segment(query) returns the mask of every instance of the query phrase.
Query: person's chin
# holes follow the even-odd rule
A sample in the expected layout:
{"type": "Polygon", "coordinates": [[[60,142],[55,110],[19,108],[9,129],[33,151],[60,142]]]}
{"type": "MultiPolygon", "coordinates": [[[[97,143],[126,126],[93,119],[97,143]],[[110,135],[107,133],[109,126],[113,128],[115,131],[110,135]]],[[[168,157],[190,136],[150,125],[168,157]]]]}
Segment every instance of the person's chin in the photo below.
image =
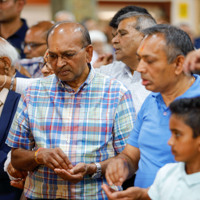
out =
{"type": "Polygon", "coordinates": [[[122,61],[123,63],[122,59],[122,56],[119,54],[115,54],[115,59],[118,61],[122,61]]]}

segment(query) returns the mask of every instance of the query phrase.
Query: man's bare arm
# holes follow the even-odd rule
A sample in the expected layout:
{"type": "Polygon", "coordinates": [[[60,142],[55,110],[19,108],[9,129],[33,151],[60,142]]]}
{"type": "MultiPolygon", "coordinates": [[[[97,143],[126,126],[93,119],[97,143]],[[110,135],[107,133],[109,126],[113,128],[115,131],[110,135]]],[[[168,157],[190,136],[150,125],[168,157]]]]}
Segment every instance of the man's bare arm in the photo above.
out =
{"type": "Polygon", "coordinates": [[[67,170],[72,168],[73,167],[71,163],[68,158],[60,148],[51,149],[45,148],[41,148],[41,150],[37,152],[36,156],[35,153],[35,151],[33,151],[17,148],[19,149],[12,149],[11,160],[11,162],[14,168],[15,168],[18,170],[32,171],[33,170],[39,165],[44,165],[52,169],[53,170],[56,168],[65,169],[67,170]]]}

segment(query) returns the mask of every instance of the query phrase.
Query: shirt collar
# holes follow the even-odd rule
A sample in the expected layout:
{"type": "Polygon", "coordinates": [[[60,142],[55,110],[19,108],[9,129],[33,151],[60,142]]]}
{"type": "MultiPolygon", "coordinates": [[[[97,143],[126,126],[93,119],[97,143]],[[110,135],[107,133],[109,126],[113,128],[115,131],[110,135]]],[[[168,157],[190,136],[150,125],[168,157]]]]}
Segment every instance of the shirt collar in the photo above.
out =
{"type": "Polygon", "coordinates": [[[189,185],[199,184],[200,182],[200,172],[195,173],[191,174],[187,174],[185,170],[185,163],[181,162],[180,165],[180,172],[181,170],[180,177],[178,178],[182,179],[180,178],[184,179],[185,182],[189,185]]]}
{"type": "Polygon", "coordinates": [[[25,19],[21,19],[21,20],[23,23],[21,27],[19,27],[21,28],[16,31],[18,32],[15,32],[12,36],[8,37],[10,38],[14,36],[16,36],[20,38],[24,39],[26,31],[27,29],[28,31],[28,27],[25,19]]]}
{"type": "MultiPolygon", "coordinates": [[[[195,77],[195,81],[191,87],[189,88],[188,89],[185,93],[177,97],[176,99],[187,97],[187,98],[192,97],[199,96],[200,93],[195,92],[198,91],[194,89],[194,93],[190,90],[193,90],[193,88],[198,87],[199,89],[200,79],[199,75],[194,74],[193,76],[195,77]]],[[[153,92],[151,93],[152,97],[157,98],[155,99],[159,102],[164,102],[162,96],[159,92],[157,93],[153,92]]]]}
{"type": "Polygon", "coordinates": [[[88,76],[84,83],[82,84],[76,92],[68,85],[64,82],[60,80],[58,80],[58,82],[59,86],[66,89],[68,91],[66,92],[73,93],[77,93],[87,85],[89,85],[95,76],[95,71],[93,67],[92,67],[90,63],[88,63],[88,66],[90,71],[88,76]]]}

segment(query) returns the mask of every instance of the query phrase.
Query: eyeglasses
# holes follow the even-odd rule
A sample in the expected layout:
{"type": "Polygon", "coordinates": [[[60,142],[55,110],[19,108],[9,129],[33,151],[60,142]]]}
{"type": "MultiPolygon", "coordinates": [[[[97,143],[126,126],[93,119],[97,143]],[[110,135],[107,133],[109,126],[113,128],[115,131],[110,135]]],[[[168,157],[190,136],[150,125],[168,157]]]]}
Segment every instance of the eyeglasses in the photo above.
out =
{"type": "Polygon", "coordinates": [[[49,70],[51,70],[52,69],[49,63],[47,62],[39,62],[38,65],[40,69],[41,70],[42,70],[44,66],[49,70]]]}
{"type": "Polygon", "coordinates": [[[79,51],[75,52],[71,51],[72,52],[68,51],[67,53],[67,51],[61,54],[60,56],[52,52],[49,52],[48,57],[48,59],[50,63],[57,62],[58,58],[61,57],[61,59],[65,60],[69,60],[71,59],[79,53],[81,53],[79,52],[85,48],[87,47],[86,46],[82,47],[79,51]]]}
{"type": "Polygon", "coordinates": [[[29,50],[34,49],[38,47],[46,44],[47,43],[36,43],[33,42],[29,43],[22,43],[22,48],[24,49],[26,46],[28,49],[29,50]]]}

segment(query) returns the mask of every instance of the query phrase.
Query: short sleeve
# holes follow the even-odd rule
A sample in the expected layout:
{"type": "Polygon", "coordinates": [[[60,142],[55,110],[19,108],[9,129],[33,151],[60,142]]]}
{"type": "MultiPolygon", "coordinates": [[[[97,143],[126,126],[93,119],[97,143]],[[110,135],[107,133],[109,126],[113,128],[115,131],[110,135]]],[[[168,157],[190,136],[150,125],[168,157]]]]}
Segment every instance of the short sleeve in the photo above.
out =
{"type": "Polygon", "coordinates": [[[122,97],[116,110],[114,126],[114,147],[116,152],[119,153],[123,150],[126,144],[126,143],[131,131],[132,131],[135,121],[136,115],[130,91],[127,91],[122,97]]]}

